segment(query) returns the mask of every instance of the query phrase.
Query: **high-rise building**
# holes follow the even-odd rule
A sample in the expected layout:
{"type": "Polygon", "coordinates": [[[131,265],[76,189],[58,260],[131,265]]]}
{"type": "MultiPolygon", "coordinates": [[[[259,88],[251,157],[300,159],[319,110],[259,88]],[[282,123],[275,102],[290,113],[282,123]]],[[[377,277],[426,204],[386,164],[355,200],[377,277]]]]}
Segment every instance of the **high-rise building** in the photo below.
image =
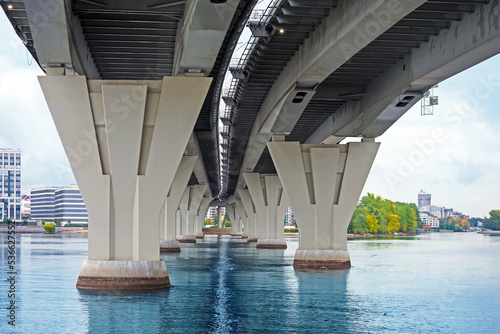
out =
{"type": "Polygon", "coordinates": [[[294,216],[292,211],[290,207],[287,210],[286,216],[285,218],[287,227],[288,226],[294,226],[296,224],[294,216]]]}
{"type": "MultiPolygon", "coordinates": [[[[217,211],[218,207],[209,207],[205,219],[211,219],[212,224],[215,220],[217,216],[217,211]]],[[[224,220],[226,212],[225,207],[221,207],[221,215],[224,220]]]]}
{"type": "Polygon", "coordinates": [[[31,218],[38,221],[53,221],[57,219],[65,223],[69,221],[73,223],[88,223],[88,213],[77,185],[73,185],[65,188],[52,187],[33,189],[31,192],[31,218]]]}
{"type": "Polygon", "coordinates": [[[427,207],[431,205],[431,194],[427,194],[425,191],[421,190],[418,194],[418,204],[419,210],[424,207],[427,207]]]}
{"type": "Polygon", "coordinates": [[[21,220],[21,154],[20,150],[0,149],[0,219],[9,218],[15,220],[21,220]]]}

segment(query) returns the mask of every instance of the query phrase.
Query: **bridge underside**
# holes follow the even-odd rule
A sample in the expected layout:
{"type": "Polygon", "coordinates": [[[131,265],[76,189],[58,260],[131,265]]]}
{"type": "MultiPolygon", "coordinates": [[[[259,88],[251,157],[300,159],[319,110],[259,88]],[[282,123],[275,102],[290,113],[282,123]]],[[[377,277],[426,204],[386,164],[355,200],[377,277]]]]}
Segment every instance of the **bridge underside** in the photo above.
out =
{"type": "Polygon", "coordinates": [[[283,248],[283,212],[290,204],[300,227],[300,243],[294,266],[310,268],[345,268],[351,265],[346,243],[346,229],[378,149],[375,138],[382,134],[435,84],[500,52],[500,0],[426,0],[404,1],[364,0],[273,0],[258,20],[247,23],[253,35],[236,67],[229,67],[238,40],[258,0],[201,1],[151,0],[144,1],[80,0],[55,0],[50,2],[28,1],[1,2],[4,10],[22,41],[48,76],[40,77],[40,83],[89,212],[89,260],[84,263],[78,286],[82,288],[158,288],[170,285],[165,265],[160,259],[160,251],[180,252],[179,242],[197,242],[208,205],[226,206],[237,234],[256,242],[258,248],[283,248]],[[221,91],[228,68],[233,78],[227,93],[221,91]],[[339,144],[344,137],[363,137],[360,143],[339,144]],[[219,114],[221,96],[226,105],[223,114],[219,114]],[[224,126],[220,132],[219,118],[224,126]]]}

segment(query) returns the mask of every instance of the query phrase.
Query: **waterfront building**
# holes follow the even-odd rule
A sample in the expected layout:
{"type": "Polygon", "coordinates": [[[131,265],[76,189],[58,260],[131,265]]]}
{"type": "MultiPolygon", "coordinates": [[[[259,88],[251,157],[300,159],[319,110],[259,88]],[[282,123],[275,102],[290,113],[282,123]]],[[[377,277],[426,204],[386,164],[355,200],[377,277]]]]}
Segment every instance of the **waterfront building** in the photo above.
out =
{"type": "MultiPolygon", "coordinates": [[[[211,221],[213,224],[217,216],[217,211],[218,207],[209,207],[209,208],[206,215],[205,220],[207,219],[211,219],[211,221]]],[[[221,207],[221,215],[223,221],[225,218],[226,211],[225,207],[221,207]]]]}
{"type": "Polygon", "coordinates": [[[420,216],[423,226],[423,228],[439,228],[439,219],[427,213],[421,213],[420,216]]]}
{"type": "Polygon", "coordinates": [[[21,220],[21,154],[20,150],[0,149],[0,219],[9,218],[15,220],[21,220]]]}
{"type": "Polygon", "coordinates": [[[418,194],[418,205],[419,211],[427,211],[425,210],[420,209],[431,205],[431,194],[427,194],[425,191],[421,190],[418,194]]]}
{"type": "Polygon", "coordinates": [[[88,213],[77,185],[73,185],[65,188],[55,187],[51,187],[35,189],[31,190],[31,215],[32,219],[39,221],[45,220],[46,222],[53,221],[56,219],[61,221],[63,223],[70,221],[73,223],[88,223],[88,213]]]}

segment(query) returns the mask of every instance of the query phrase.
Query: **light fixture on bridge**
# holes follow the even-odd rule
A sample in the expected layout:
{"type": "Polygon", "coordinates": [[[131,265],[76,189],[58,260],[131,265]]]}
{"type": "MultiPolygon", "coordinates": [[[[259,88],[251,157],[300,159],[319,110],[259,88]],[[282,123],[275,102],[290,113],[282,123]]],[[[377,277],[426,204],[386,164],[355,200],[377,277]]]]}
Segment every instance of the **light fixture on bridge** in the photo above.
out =
{"type": "Polygon", "coordinates": [[[12,4],[8,4],[7,7],[7,9],[12,10],[13,9],[13,5],[12,4]]]}
{"type": "Polygon", "coordinates": [[[426,92],[421,100],[421,114],[422,116],[427,115],[433,115],[434,113],[434,106],[439,104],[438,103],[438,96],[434,95],[434,88],[438,88],[438,85],[433,85],[430,90],[426,92]]]}
{"type": "Polygon", "coordinates": [[[280,34],[282,34],[286,31],[282,28],[281,28],[278,30],[280,34]]]}
{"type": "Polygon", "coordinates": [[[227,106],[233,107],[237,107],[237,103],[235,99],[231,97],[227,96],[223,96],[222,98],[224,102],[227,106]]]}

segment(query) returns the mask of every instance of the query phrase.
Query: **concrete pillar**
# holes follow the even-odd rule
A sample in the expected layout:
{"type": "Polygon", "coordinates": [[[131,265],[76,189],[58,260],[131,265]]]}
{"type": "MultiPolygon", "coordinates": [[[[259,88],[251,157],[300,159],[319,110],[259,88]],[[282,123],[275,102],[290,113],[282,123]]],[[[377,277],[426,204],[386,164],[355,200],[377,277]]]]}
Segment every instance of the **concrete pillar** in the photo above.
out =
{"type": "Polygon", "coordinates": [[[288,202],[283,194],[283,188],[277,175],[268,175],[262,176],[258,173],[242,173],[250,193],[253,202],[256,209],[257,221],[257,231],[259,238],[257,244],[257,248],[274,248],[285,249],[287,246],[284,237],[284,219],[288,202]]]}
{"type": "Polygon", "coordinates": [[[243,239],[248,238],[247,230],[248,226],[247,218],[243,204],[240,198],[235,200],[236,206],[237,217],[239,217],[239,223],[238,221],[239,226],[238,228],[241,232],[241,238],[243,239]]]}
{"type": "Polygon", "coordinates": [[[349,253],[347,249],[347,228],[374,160],[380,144],[371,139],[364,139],[363,142],[338,145],[302,145],[298,142],[268,142],[268,147],[279,176],[288,195],[299,229],[299,248],[295,253],[294,267],[313,268],[317,269],[323,267],[330,269],[351,267],[349,253]]]}
{"type": "Polygon", "coordinates": [[[227,205],[226,208],[226,214],[229,218],[231,222],[232,231],[230,235],[232,236],[241,237],[243,233],[241,225],[241,210],[238,210],[236,202],[232,205],[227,205]]]}
{"type": "Polygon", "coordinates": [[[166,196],[178,167],[211,81],[207,78],[166,77],[161,81],[87,80],[85,76],[53,76],[38,77],[61,140],[89,213],[88,260],[84,261],[77,284],[77,288],[88,289],[115,288],[159,288],[171,286],[164,261],[159,259],[159,229],[160,213],[166,196]]]}
{"type": "Polygon", "coordinates": [[[206,189],[208,185],[196,185],[192,186],[188,186],[185,190],[179,206],[181,221],[179,234],[177,236],[177,241],[184,243],[196,243],[195,230],[195,222],[198,215],[198,211],[206,189]]]}
{"type": "Polygon", "coordinates": [[[219,206],[217,208],[217,227],[220,228],[221,228],[223,223],[222,216],[222,208],[223,207],[219,206]]]}
{"type": "Polygon", "coordinates": [[[205,221],[206,215],[212,199],[209,197],[203,197],[200,204],[195,221],[195,237],[198,238],[204,238],[203,228],[205,224],[205,221]]]}
{"type": "Polygon", "coordinates": [[[162,219],[160,223],[160,251],[168,253],[176,253],[180,252],[180,246],[176,239],[176,216],[182,196],[187,185],[195,164],[198,158],[197,156],[183,156],[180,164],[167,196],[165,200],[162,212],[160,215],[162,219]]]}
{"type": "Polygon", "coordinates": [[[251,197],[250,193],[248,189],[238,189],[237,192],[241,199],[242,205],[243,205],[246,216],[245,234],[247,237],[247,242],[257,242],[258,238],[257,233],[257,218],[256,209],[251,197]]]}

